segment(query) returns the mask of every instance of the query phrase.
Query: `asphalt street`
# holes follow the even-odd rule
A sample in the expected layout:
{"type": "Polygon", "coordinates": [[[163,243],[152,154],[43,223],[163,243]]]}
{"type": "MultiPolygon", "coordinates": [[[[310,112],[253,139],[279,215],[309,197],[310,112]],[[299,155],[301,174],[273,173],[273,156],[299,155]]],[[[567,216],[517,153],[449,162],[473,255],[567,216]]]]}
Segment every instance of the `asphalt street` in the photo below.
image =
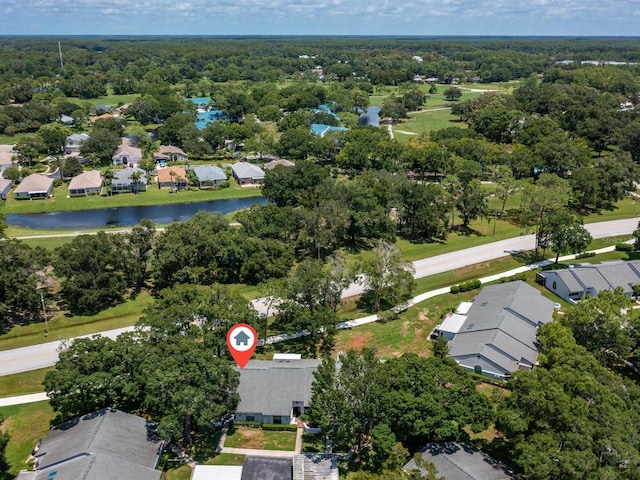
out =
{"type": "MultiPolygon", "coordinates": [[[[416,261],[414,265],[416,271],[415,277],[420,278],[468,266],[477,263],[486,262],[518,252],[534,249],[534,235],[524,235],[513,238],[416,261]]],[[[0,352],[0,376],[23,372],[42,368],[54,365],[58,358],[58,352],[61,346],[61,341],[47,343],[0,352]]],[[[628,235],[634,231],[639,223],[637,218],[595,223],[585,225],[594,238],[601,238],[628,235]]],[[[364,289],[362,285],[353,284],[343,292],[343,298],[361,294],[364,289]]],[[[132,330],[133,326],[100,333],[102,335],[114,338],[121,333],[132,330]]],[[[258,299],[252,302],[255,308],[263,314],[266,310],[266,305],[258,299]]]]}

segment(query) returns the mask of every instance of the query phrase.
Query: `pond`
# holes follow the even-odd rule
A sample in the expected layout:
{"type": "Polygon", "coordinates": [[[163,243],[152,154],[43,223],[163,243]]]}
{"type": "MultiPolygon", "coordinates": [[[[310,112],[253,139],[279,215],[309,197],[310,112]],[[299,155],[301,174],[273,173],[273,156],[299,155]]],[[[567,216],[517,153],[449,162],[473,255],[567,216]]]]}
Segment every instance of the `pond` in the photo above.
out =
{"type": "Polygon", "coordinates": [[[365,112],[359,116],[358,121],[359,126],[373,126],[380,127],[380,122],[379,113],[382,107],[380,106],[369,106],[365,112]]]}
{"type": "Polygon", "coordinates": [[[143,219],[150,219],[157,224],[166,224],[189,219],[199,211],[218,212],[225,214],[230,212],[248,208],[256,204],[265,205],[267,201],[264,196],[244,198],[208,201],[150,206],[122,207],[104,209],[77,211],[58,212],[42,214],[7,214],[6,219],[8,225],[37,229],[62,229],[66,230],[83,229],[96,229],[112,227],[124,227],[136,225],[143,219]]]}

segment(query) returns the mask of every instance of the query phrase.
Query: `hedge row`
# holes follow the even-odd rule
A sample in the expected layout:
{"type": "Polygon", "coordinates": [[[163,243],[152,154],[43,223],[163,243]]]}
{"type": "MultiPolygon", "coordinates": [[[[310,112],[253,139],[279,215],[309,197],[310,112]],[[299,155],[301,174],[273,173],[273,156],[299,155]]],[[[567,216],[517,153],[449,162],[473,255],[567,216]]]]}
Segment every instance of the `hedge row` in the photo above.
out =
{"type": "Polygon", "coordinates": [[[296,424],[263,424],[262,427],[263,430],[272,431],[296,431],[298,427],[297,426],[296,424]]]}
{"type": "Polygon", "coordinates": [[[481,284],[480,280],[477,279],[466,282],[460,284],[451,286],[450,290],[452,294],[456,294],[462,292],[464,292],[480,288],[481,284]]]}
{"type": "Polygon", "coordinates": [[[578,259],[586,258],[595,256],[596,254],[596,252],[585,252],[577,254],[575,258],[578,259]]]}
{"type": "Polygon", "coordinates": [[[236,427],[258,428],[262,427],[261,426],[261,423],[256,421],[234,421],[233,424],[236,427]]]}
{"type": "Polygon", "coordinates": [[[615,245],[615,250],[619,251],[628,252],[633,251],[634,249],[634,245],[632,244],[620,243],[615,245]]]}

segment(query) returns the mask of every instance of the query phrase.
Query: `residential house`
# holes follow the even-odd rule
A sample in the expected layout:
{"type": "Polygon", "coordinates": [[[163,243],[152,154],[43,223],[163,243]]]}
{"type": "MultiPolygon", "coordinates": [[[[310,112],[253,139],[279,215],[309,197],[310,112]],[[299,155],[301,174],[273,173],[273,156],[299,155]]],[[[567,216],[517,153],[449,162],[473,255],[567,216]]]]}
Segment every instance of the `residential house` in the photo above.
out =
{"type": "Polygon", "coordinates": [[[156,163],[170,161],[185,161],[188,159],[187,155],[181,148],[174,146],[165,145],[161,145],[156,153],[154,153],[153,158],[156,163]]]}
{"type": "Polygon", "coordinates": [[[41,174],[31,174],[22,180],[22,181],[14,191],[14,197],[17,199],[45,199],[51,196],[53,191],[54,181],[53,179],[41,174]]]}
{"type": "Polygon", "coordinates": [[[48,480],[63,479],[105,480],[159,480],[162,473],[157,467],[163,451],[163,444],[159,439],[155,431],[156,425],[148,420],[117,410],[108,408],[69,421],[52,429],[33,454],[35,461],[35,472],[20,472],[18,479],[48,480]]]}
{"type": "Polygon", "coordinates": [[[5,200],[10,192],[12,183],[10,180],[0,177],[0,200],[5,200]]]}
{"type": "Polygon", "coordinates": [[[292,162],[284,159],[276,159],[278,160],[273,160],[264,164],[264,168],[268,170],[272,170],[276,167],[279,166],[288,167],[292,167],[296,165],[292,162]]]}
{"type": "Polygon", "coordinates": [[[15,153],[12,151],[0,151],[0,173],[7,169],[8,168],[14,165],[13,156],[14,158],[15,153]]]}
{"type": "Polygon", "coordinates": [[[313,374],[322,361],[313,359],[285,359],[271,361],[251,360],[240,372],[240,379],[238,389],[240,400],[235,416],[235,420],[254,421],[270,424],[289,424],[297,417],[304,413],[308,407],[311,399],[311,387],[313,380],[313,374]]]}
{"type": "MultiPolygon", "coordinates": [[[[420,453],[423,459],[436,467],[438,478],[443,477],[447,480],[517,480],[518,478],[511,469],[478,449],[469,443],[461,443],[448,442],[444,443],[429,443],[420,453]]],[[[425,476],[428,472],[418,466],[413,458],[404,466],[404,470],[420,470],[425,476]]]]}
{"type": "Polygon", "coordinates": [[[65,145],[65,154],[70,155],[77,156],[80,152],[81,146],[84,142],[90,138],[89,134],[85,133],[78,133],[70,135],[66,138],[65,145]]]}
{"type": "Polygon", "coordinates": [[[628,261],[608,261],[597,264],[572,265],[567,269],[563,269],[543,271],[537,274],[537,281],[562,298],[574,304],[587,296],[595,297],[602,291],[607,290],[611,291],[618,287],[622,288],[627,296],[633,296],[633,287],[640,284],[640,260],[628,261]]]}
{"type": "Polygon", "coordinates": [[[170,188],[174,190],[179,190],[187,187],[187,174],[184,168],[175,166],[177,167],[169,167],[159,170],[157,176],[158,188],[170,188]]]}
{"type": "Polygon", "coordinates": [[[210,188],[219,185],[227,180],[227,176],[221,168],[217,166],[204,165],[202,166],[196,166],[193,170],[198,180],[200,188],[210,188]]]}
{"type": "Polygon", "coordinates": [[[265,173],[259,166],[245,162],[237,162],[231,166],[233,176],[239,185],[261,185],[264,181],[265,173]]]}
{"type": "Polygon", "coordinates": [[[470,305],[462,321],[457,321],[455,328],[434,331],[452,338],[449,342],[449,357],[468,370],[492,378],[502,380],[508,379],[511,373],[518,370],[530,370],[537,364],[538,354],[537,338],[538,328],[545,323],[552,321],[555,304],[541,295],[540,291],[521,281],[516,281],[484,287],[470,305]]]}
{"type": "Polygon", "coordinates": [[[68,115],[62,114],[59,119],[59,122],[67,126],[72,126],[74,123],[74,118],[68,115]]]}
{"type": "Polygon", "coordinates": [[[97,195],[101,194],[103,182],[102,177],[99,171],[85,171],[80,174],[72,178],[68,187],[68,192],[69,196],[82,196],[97,195]]]}
{"type": "Polygon", "coordinates": [[[112,157],[113,163],[115,165],[136,166],[142,159],[142,150],[134,145],[134,141],[123,136],[121,143],[112,157]]]}
{"type": "Polygon", "coordinates": [[[147,180],[145,172],[142,169],[134,167],[127,167],[123,169],[114,171],[114,175],[111,184],[112,192],[133,192],[146,191],[147,185],[147,180]],[[135,181],[135,176],[140,177],[135,181]]]}

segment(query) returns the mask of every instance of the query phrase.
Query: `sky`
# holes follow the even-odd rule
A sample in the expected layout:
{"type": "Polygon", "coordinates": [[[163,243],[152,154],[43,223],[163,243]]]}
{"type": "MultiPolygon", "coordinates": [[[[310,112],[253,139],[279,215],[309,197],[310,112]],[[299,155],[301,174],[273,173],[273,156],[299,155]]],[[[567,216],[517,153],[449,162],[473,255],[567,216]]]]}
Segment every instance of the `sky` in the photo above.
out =
{"type": "Polygon", "coordinates": [[[0,0],[0,35],[457,35],[476,35],[609,36],[640,36],[640,0],[0,0]]]}

